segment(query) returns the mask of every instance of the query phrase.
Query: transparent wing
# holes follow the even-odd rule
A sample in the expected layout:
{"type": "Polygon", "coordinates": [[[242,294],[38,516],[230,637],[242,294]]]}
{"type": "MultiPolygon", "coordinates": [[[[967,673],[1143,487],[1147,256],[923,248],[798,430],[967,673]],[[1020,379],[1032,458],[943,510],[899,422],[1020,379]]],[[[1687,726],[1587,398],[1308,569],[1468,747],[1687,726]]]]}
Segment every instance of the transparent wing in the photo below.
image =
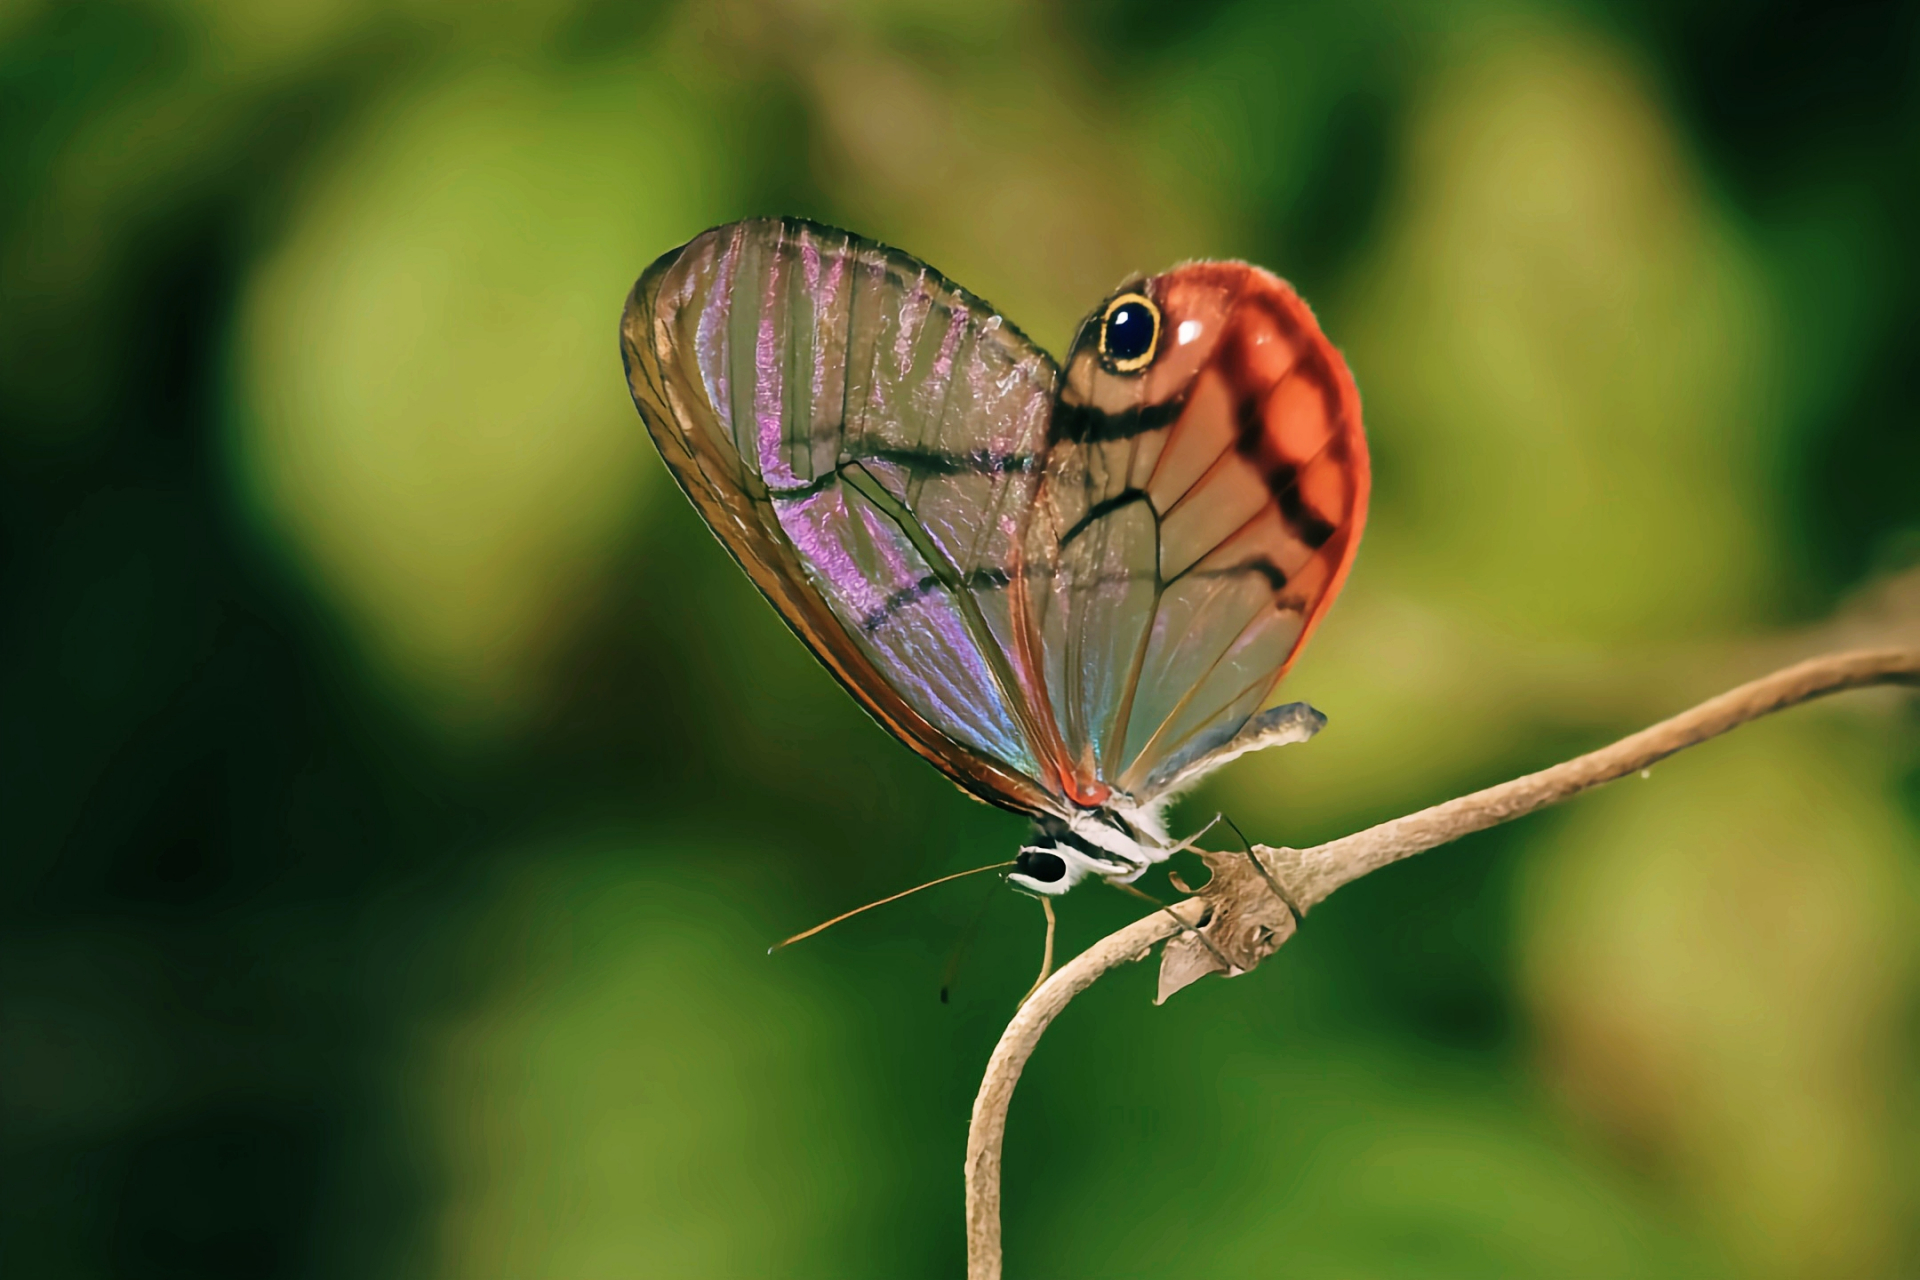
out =
{"type": "Polygon", "coordinates": [[[1054,420],[1036,519],[1026,538],[1030,592],[1051,706],[1081,790],[1105,784],[1147,802],[1203,772],[1210,754],[1227,751],[1269,695],[1342,585],[1364,525],[1370,471],[1355,387],[1343,361],[1290,287],[1264,271],[1237,263],[1198,263],[1136,285],[1158,304],[1162,345],[1145,369],[1123,374],[1101,359],[1098,310],[1076,343],[1054,420]]]}
{"type": "Polygon", "coordinates": [[[630,385],[641,415],[677,479],[720,538],[786,620],[872,715],[958,783],[989,801],[1029,811],[1057,808],[1037,781],[1050,726],[1036,724],[1037,676],[1029,675],[1009,600],[1020,571],[1017,536],[1034,500],[1058,368],[982,301],[905,254],[849,234],[797,220],[755,220],[714,229],[655,263],[634,287],[621,329],[630,385]]]}

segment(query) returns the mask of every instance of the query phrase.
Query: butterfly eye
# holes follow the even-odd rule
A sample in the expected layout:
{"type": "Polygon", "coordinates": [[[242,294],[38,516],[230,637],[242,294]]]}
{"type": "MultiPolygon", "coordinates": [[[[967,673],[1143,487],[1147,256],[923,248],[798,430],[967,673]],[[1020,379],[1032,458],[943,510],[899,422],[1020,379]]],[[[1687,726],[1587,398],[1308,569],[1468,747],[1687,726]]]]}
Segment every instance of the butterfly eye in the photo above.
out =
{"type": "Polygon", "coordinates": [[[1100,355],[1109,368],[1118,373],[1137,372],[1151,362],[1156,351],[1161,325],[1160,309],[1148,298],[1141,293],[1124,293],[1113,299],[1102,316],[1099,338],[1100,355]]]}
{"type": "Polygon", "coordinates": [[[1015,873],[1043,883],[1052,883],[1061,879],[1066,873],[1066,862],[1056,855],[1037,848],[1028,847],[1021,850],[1015,860],[1015,873]]]}

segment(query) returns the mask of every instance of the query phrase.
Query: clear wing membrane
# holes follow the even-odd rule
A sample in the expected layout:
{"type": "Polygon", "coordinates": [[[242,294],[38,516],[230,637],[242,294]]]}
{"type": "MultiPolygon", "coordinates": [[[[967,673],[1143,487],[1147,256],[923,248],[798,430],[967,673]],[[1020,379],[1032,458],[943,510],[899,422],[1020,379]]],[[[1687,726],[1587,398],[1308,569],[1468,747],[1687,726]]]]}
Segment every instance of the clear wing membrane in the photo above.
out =
{"type": "Polygon", "coordinates": [[[1045,733],[1030,708],[1040,699],[1016,662],[1009,590],[1018,574],[1017,536],[1035,495],[1057,370],[1055,364],[988,306],[906,255],[848,234],[794,220],[761,220],[718,228],[657,262],[636,285],[623,322],[623,346],[636,403],[670,467],[723,541],[792,626],[879,720],[962,785],[989,800],[1033,811],[1055,807],[1038,784],[1045,733]]]}

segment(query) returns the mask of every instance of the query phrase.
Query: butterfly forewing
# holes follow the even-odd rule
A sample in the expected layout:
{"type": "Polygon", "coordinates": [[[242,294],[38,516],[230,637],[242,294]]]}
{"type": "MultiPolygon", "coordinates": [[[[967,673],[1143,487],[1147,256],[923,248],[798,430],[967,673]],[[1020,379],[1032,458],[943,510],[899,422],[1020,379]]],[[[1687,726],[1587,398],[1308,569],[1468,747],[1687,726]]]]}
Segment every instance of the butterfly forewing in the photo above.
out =
{"type": "Polygon", "coordinates": [[[1009,598],[1022,565],[1015,538],[1032,505],[1057,371],[1051,360],[981,302],[907,256],[848,234],[793,220],[760,220],[710,231],[648,269],[629,300],[622,336],[635,400],[672,470],[720,537],[790,624],[876,717],[955,780],[984,798],[1030,811],[1050,807],[1039,784],[1050,729],[1036,726],[1037,679],[1023,663],[1009,598]]]}

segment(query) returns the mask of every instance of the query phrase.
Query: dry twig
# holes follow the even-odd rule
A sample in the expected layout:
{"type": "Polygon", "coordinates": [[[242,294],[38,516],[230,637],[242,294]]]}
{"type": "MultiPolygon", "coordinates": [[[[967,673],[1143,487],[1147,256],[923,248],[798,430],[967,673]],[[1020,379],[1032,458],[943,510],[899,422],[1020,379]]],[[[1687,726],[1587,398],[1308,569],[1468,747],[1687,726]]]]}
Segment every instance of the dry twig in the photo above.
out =
{"type": "Polygon", "coordinates": [[[968,1280],[999,1280],[1002,1270],[999,1207],[1002,1151],[1008,1106],[1017,1081],[1041,1034],[1069,1002],[1111,968],[1144,958],[1157,943],[1166,942],[1160,981],[1160,1000],[1209,972],[1244,973],[1272,954],[1293,931],[1295,919],[1272,885],[1285,886],[1300,909],[1309,909],[1343,885],[1395,861],[1518,817],[1630,773],[1768,713],[1827,694],[1877,684],[1920,684],[1920,649],[1883,649],[1830,655],[1803,662],[1746,684],[1620,741],[1563,763],[1306,850],[1255,846],[1250,854],[1204,854],[1214,873],[1206,888],[1168,910],[1156,912],[1111,934],[1059,969],[1021,1004],[990,1059],[972,1113],[965,1168],[968,1280]]]}

